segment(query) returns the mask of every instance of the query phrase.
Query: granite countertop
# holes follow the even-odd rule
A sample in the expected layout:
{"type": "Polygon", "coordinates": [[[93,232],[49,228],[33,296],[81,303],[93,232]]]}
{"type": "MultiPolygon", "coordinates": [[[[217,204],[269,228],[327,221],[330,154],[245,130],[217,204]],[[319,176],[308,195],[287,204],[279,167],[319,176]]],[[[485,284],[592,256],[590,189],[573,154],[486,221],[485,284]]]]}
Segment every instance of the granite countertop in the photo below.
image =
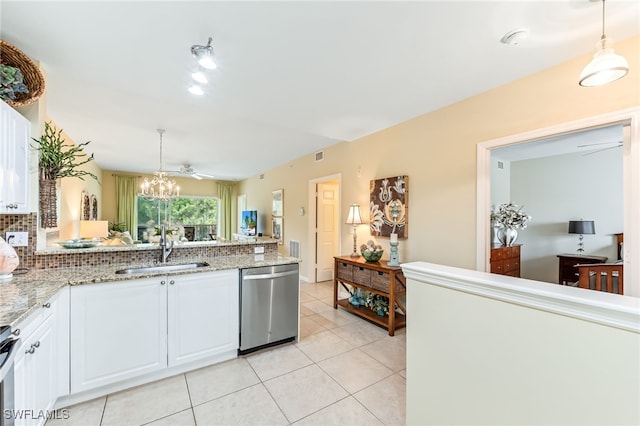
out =
{"type": "MultiPolygon", "coordinates": [[[[30,271],[24,274],[14,274],[13,278],[9,281],[0,282],[0,325],[9,325],[14,326],[48,300],[60,289],[66,286],[84,285],[88,284],[109,282],[126,284],[129,280],[166,275],[176,275],[255,267],[279,265],[284,264],[299,263],[301,259],[275,254],[257,255],[223,256],[205,259],[198,259],[193,262],[208,262],[210,266],[186,270],[166,272],[154,272],[130,274],[115,274],[116,270],[149,266],[159,266],[155,264],[146,265],[138,264],[112,264],[101,266],[62,268],[30,271]]],[[[168,265],[174,264],[170,261],[168,265]]]]}
{"type": "MultiPolygon", "coordinates": [[[[140,243],[142,244],[124,245],[106,245],[102,244],[95,247],[87,248],[75,248],[71,249],[58,246],[47,247],[36,251],[35,255],[65,254],[76,253],[90,253],[116,251],[130,251],[153,250],[158,250],[159,245],[156,243],[140,243]]],[[[198,247],[217,247],[245,245],[277,244],[279,240],[265,237],[256,237],[239,240],[221,240],[209,241],[187,242],[181,242],[173,244],[175,249],[198,247]]]]}

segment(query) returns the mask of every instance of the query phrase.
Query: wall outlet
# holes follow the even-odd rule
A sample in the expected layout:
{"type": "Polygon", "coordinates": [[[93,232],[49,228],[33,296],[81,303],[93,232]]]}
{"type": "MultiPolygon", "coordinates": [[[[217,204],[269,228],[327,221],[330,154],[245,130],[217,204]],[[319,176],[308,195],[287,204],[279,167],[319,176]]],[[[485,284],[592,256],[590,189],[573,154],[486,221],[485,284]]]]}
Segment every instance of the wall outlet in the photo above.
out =
{"type": "Polygon", "coordinates": [[[17,247],[24,247],[28,246],[28,232],[15,232],[7,231],[5,241],[12,246],[17,247]]]}
{"type": "Polygon", "coordinates": [[[258,247],[254,247],[254,254],[263,254],[265,251],[264,246],[256,246],[258,247]]]}

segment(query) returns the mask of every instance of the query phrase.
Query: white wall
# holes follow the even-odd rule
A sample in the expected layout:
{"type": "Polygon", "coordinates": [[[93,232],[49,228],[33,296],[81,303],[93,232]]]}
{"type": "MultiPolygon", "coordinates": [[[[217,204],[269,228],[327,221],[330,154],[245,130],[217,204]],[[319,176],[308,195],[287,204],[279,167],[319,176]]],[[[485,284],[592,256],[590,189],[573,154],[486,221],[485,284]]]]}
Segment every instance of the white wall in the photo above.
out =
{"type": "Polygon", "coordinates": [[[407,425],[477,425],[568,424],[615,425],[640,424],[640,327],[640,299],[420,262],[402,265],[408,283],[407,309],[411,316],[407,324],[407,425]]]}
{"type": "Polygon", "coordinates": [[[518,243],[523,244],[521,251],[521,277],[548,282],[558,282],[558,254],[577,252],[578,235],[568,234],[568,220],[595,220],[596,234],[584,236],[585,254],[607,256],[611,262],[617,260],[617,249],[614,234],[623,231],[623,194],[622,149],[616,148],[588,155],[573,154],[529,160],[511,162],[510,196],[512,201],[521,206],[533,217],[527,229],[519,230],[518,243]]]}

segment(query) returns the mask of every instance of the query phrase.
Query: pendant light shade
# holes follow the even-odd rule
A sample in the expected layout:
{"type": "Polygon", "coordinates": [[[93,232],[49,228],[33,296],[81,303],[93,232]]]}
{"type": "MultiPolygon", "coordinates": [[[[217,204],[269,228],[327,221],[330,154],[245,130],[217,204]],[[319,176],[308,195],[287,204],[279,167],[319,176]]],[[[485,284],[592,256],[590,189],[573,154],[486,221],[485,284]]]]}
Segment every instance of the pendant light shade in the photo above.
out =
{"type": "Polygon", "coordinates": [[[601,86],[624,77],[628,72],[629,67],[625,58],[619,55],[615,54],[614,50],[609,46],[610,41],[605,34],[605,0],[602,0],[602,33],[600,41],[596,44],[596,51],[591,62],[582,71],[579,78],[579,85],[585,87],[601,86]]]}

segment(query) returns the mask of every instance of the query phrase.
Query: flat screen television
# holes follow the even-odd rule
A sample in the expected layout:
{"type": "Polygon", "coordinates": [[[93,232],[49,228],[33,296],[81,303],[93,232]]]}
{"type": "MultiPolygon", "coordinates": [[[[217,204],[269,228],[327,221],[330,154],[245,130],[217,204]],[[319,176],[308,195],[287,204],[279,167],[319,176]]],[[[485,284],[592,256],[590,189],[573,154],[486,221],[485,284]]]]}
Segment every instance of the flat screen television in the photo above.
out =
{"type": "Polygon", "coordinates": [[[258,217],[257,210],[246,210],[242,211],[241,220],[241,228],[242,234],[249,236],[257,236],[257,227],[258,217]]]}

